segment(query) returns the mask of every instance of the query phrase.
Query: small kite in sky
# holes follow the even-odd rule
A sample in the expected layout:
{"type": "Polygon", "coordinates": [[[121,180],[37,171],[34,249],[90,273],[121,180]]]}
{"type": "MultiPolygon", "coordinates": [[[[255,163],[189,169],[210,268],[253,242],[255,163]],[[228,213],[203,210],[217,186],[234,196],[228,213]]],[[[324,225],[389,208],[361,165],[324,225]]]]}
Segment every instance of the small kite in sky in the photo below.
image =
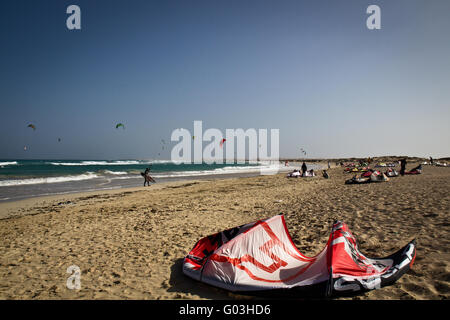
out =
{"type": "Polygon", "coordinates": [[[36,130],[36,127],[32,124],[30,124],[26,127],[29,127],[33,129],[34,130],[36,130]]]}
{"type": "Polygon", "coordinates": [[[117,129],[120,127],[122,127],[124,130],[125,128],[124,124],[120,123],[119,122],[116,126],[116,130],[117,129]]]}

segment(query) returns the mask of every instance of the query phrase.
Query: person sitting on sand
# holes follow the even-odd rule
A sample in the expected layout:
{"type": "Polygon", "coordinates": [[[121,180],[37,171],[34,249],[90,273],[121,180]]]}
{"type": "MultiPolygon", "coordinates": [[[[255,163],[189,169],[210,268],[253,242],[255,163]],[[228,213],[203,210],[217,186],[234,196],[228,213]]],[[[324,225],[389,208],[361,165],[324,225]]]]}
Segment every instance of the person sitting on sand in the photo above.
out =
{"type": "Polygon", "coordinates": [[[329,179],[329,176],[326,170],[323,170],[323,176],[325,179],[329,179]]]}

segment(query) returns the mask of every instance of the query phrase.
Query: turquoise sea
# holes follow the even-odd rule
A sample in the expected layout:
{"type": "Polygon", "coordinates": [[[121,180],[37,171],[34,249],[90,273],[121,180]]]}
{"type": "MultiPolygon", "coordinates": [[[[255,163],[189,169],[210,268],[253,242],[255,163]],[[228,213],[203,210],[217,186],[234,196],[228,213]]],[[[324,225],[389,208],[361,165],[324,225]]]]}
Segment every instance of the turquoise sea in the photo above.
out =
{"type": "Polygon", "coordinates": [[[174,181],[186,179],[209,178],[229,176],[242,176],[259,175],[265,164],[260,163],[228,164],[176,164],[170,161],[158,160],[50,160],[0,160],[0,201],[11,201],[30,197],[87,191],[142,186],[143,179],[140,173],[147,168],[151,168],[151,176],[158,182],[174,181]]]}

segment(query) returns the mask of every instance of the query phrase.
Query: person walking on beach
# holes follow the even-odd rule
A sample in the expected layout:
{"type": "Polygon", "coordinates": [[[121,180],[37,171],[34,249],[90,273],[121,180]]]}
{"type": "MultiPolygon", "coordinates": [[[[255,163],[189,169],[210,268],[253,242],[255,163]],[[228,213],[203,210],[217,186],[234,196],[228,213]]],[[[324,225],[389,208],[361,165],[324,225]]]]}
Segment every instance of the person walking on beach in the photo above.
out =
{"type": "Polygon", "coordinates": [[[149,186],[150,186],[149,182],[155,182],[153,178],[149,175],[150,169],[151,168],[146,168],[146,170],[142,174],[144,178],[144,188],[146,184],[149,186]]]}
{"type": "Polygon", "coordinates": [[[307,171],[307,167],[304,161],[301,167],[302,171],[302,174],[305,174],[307,171]]]}
{"type": "Polygon", "coordinates": [[[403,176],[405,172],[406,168],[406,158],[405,158],[401,160],[401,165],[400,174],[403,176]]]}

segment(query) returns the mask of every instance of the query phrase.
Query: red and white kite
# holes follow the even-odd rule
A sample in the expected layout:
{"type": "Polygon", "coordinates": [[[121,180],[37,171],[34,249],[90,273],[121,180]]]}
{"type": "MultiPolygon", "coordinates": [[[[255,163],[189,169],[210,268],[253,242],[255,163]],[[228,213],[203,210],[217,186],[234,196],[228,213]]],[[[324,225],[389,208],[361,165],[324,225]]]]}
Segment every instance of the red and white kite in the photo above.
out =
{"type": "Polygon", "coordinates": [[[183,272],[191,278],[232,291],[251,292],[278,289],[289,289],[309,295],[334,296],[380,288],[391,284],[410,269],[414,261],[416,252],[415,239],[395,253],[385,258],[368,258],[359,252],[355,239],[345,223],[338,221],[333,225],[329,239],[324,249],[315,257],[308,257],[299,252],[295,246],[288,232],[283,214],[223,231],[199,240],[183,261],[183,272]]]}

